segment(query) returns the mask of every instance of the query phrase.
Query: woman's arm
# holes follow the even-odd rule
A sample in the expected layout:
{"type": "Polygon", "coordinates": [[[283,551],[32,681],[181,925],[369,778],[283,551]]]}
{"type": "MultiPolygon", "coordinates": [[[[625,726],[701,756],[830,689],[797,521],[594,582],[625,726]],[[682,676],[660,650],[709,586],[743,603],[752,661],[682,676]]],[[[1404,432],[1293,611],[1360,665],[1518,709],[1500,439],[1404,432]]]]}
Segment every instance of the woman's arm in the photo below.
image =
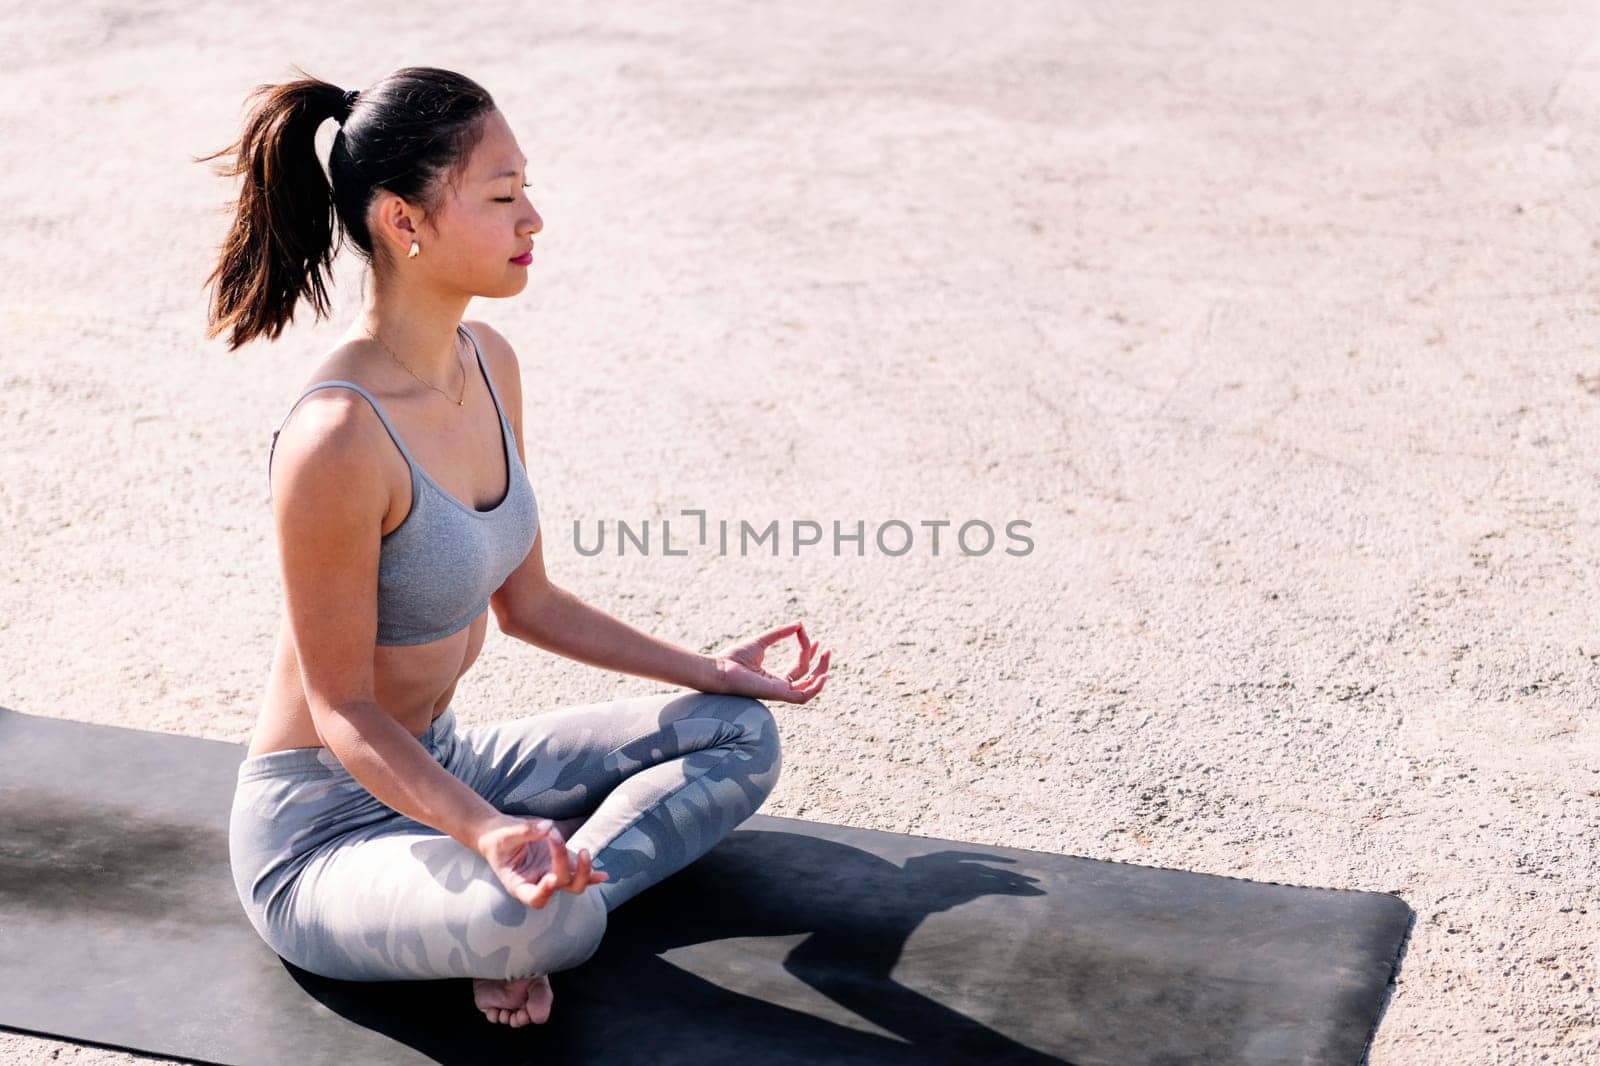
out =
{"type": "Polygon", "coordinates": [[[538,597],[536,607],[520,612],[523,616],[511,634],[532,645],[593,666],[706,692],[718,691],[719,672],[712,657],[689,650],[639,630],[548,581],[538,597]]]}
{"type": "Polygon", "coordinates": [[[525,642],[590,665],[674,684],[709,693],[723,693],[804,704],[822,690],[832,653],[810,639],[801,621],[780,625],[755,636],[731,644],[710,655],[696,653],[640,631],[552,583],[544,570],[539,532],[523,562],[489,599],[502,631],[525,642]],[[781,678],[763,666],[766,653],[773,645],[792,636],[798,638],[799,659],[781,678]]]}
{"type": "Polygon", "coordinates": [[[272,499],[288,619],[310,715],[319,738],[358,782],[382,803],[477,850],[479,838],[501,815],[492,805],[440,765],[375,698],[373,653],[377,624],[377,582],[381,521],[390,501],[373,434],[384,432],[366,402],[342,390],[330,390],[304,400],[278,439],[271,476],[272,499]]]}

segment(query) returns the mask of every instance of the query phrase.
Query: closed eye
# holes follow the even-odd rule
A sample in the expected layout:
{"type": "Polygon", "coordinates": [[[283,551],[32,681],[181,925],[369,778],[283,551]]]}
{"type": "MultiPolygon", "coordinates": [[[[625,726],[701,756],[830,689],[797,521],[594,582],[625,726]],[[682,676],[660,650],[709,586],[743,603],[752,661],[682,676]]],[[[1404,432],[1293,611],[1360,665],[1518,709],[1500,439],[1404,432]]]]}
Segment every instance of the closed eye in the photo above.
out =
{"type": "MultiPolygon", "coordinates": [[[[506,197],[504,198],[495,198],[496,202],[500,202],[509,203],[514,202],[515,197],[506,197]]],[[[531,183],[524,183],[521,188],[531,188],[531,183]]]]}

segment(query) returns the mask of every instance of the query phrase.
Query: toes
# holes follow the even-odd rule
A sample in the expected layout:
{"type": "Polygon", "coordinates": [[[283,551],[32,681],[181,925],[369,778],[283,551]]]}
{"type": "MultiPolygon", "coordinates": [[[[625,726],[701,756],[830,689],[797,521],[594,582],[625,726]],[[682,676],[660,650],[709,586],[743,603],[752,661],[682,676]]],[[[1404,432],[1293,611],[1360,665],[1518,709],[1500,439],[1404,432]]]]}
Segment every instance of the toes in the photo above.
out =
{"type": "MultiPolygon", "coordinates": [[[[514,1007],[480,1002],[477,1007],[491,1024],[505,1024],[515,1028],[542,1023],[549,1017],[552,997],[547,979],[542,975],[506,982],[493,982],[493,990],[502,995],[525,993],[525,1000],[514,1007]]],[[[486,993],[491,986],[491,982],[483,982],[481,987],[486,993]]]]}

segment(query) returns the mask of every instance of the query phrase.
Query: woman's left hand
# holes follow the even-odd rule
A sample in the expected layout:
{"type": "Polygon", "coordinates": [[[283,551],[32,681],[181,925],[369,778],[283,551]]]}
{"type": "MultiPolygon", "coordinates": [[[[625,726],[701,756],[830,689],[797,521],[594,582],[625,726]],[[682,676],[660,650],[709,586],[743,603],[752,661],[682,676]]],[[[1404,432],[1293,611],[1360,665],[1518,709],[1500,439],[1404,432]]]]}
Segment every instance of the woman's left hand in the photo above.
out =
{"type": "Polygon", "coordinates": [[[713,656],[717,671],[715,687],[711,691],[793,703],[805,703],[821,691],[826,681],[831,649],[823,649],[813,665],[813,655],[821,646],[809,640],[801,621],[781,626],[724,648],[713,656]],[[796,665],[783,676],[775,675],[762,667],[763,658],[770,646],[794,634],[800,643],[800,654],[796,665]]]}

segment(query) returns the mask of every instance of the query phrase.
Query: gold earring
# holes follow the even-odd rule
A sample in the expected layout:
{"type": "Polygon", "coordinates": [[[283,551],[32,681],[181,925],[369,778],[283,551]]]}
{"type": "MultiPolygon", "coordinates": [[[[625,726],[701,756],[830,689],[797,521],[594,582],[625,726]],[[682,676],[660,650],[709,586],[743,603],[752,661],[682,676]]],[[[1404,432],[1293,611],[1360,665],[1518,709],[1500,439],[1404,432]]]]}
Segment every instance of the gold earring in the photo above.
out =
{"type": "Polygon", "coordinates": [[[411,243],[407,258],[414,258],[420,253],[420,247],[417,241],[414,239],[411,243]]]}

